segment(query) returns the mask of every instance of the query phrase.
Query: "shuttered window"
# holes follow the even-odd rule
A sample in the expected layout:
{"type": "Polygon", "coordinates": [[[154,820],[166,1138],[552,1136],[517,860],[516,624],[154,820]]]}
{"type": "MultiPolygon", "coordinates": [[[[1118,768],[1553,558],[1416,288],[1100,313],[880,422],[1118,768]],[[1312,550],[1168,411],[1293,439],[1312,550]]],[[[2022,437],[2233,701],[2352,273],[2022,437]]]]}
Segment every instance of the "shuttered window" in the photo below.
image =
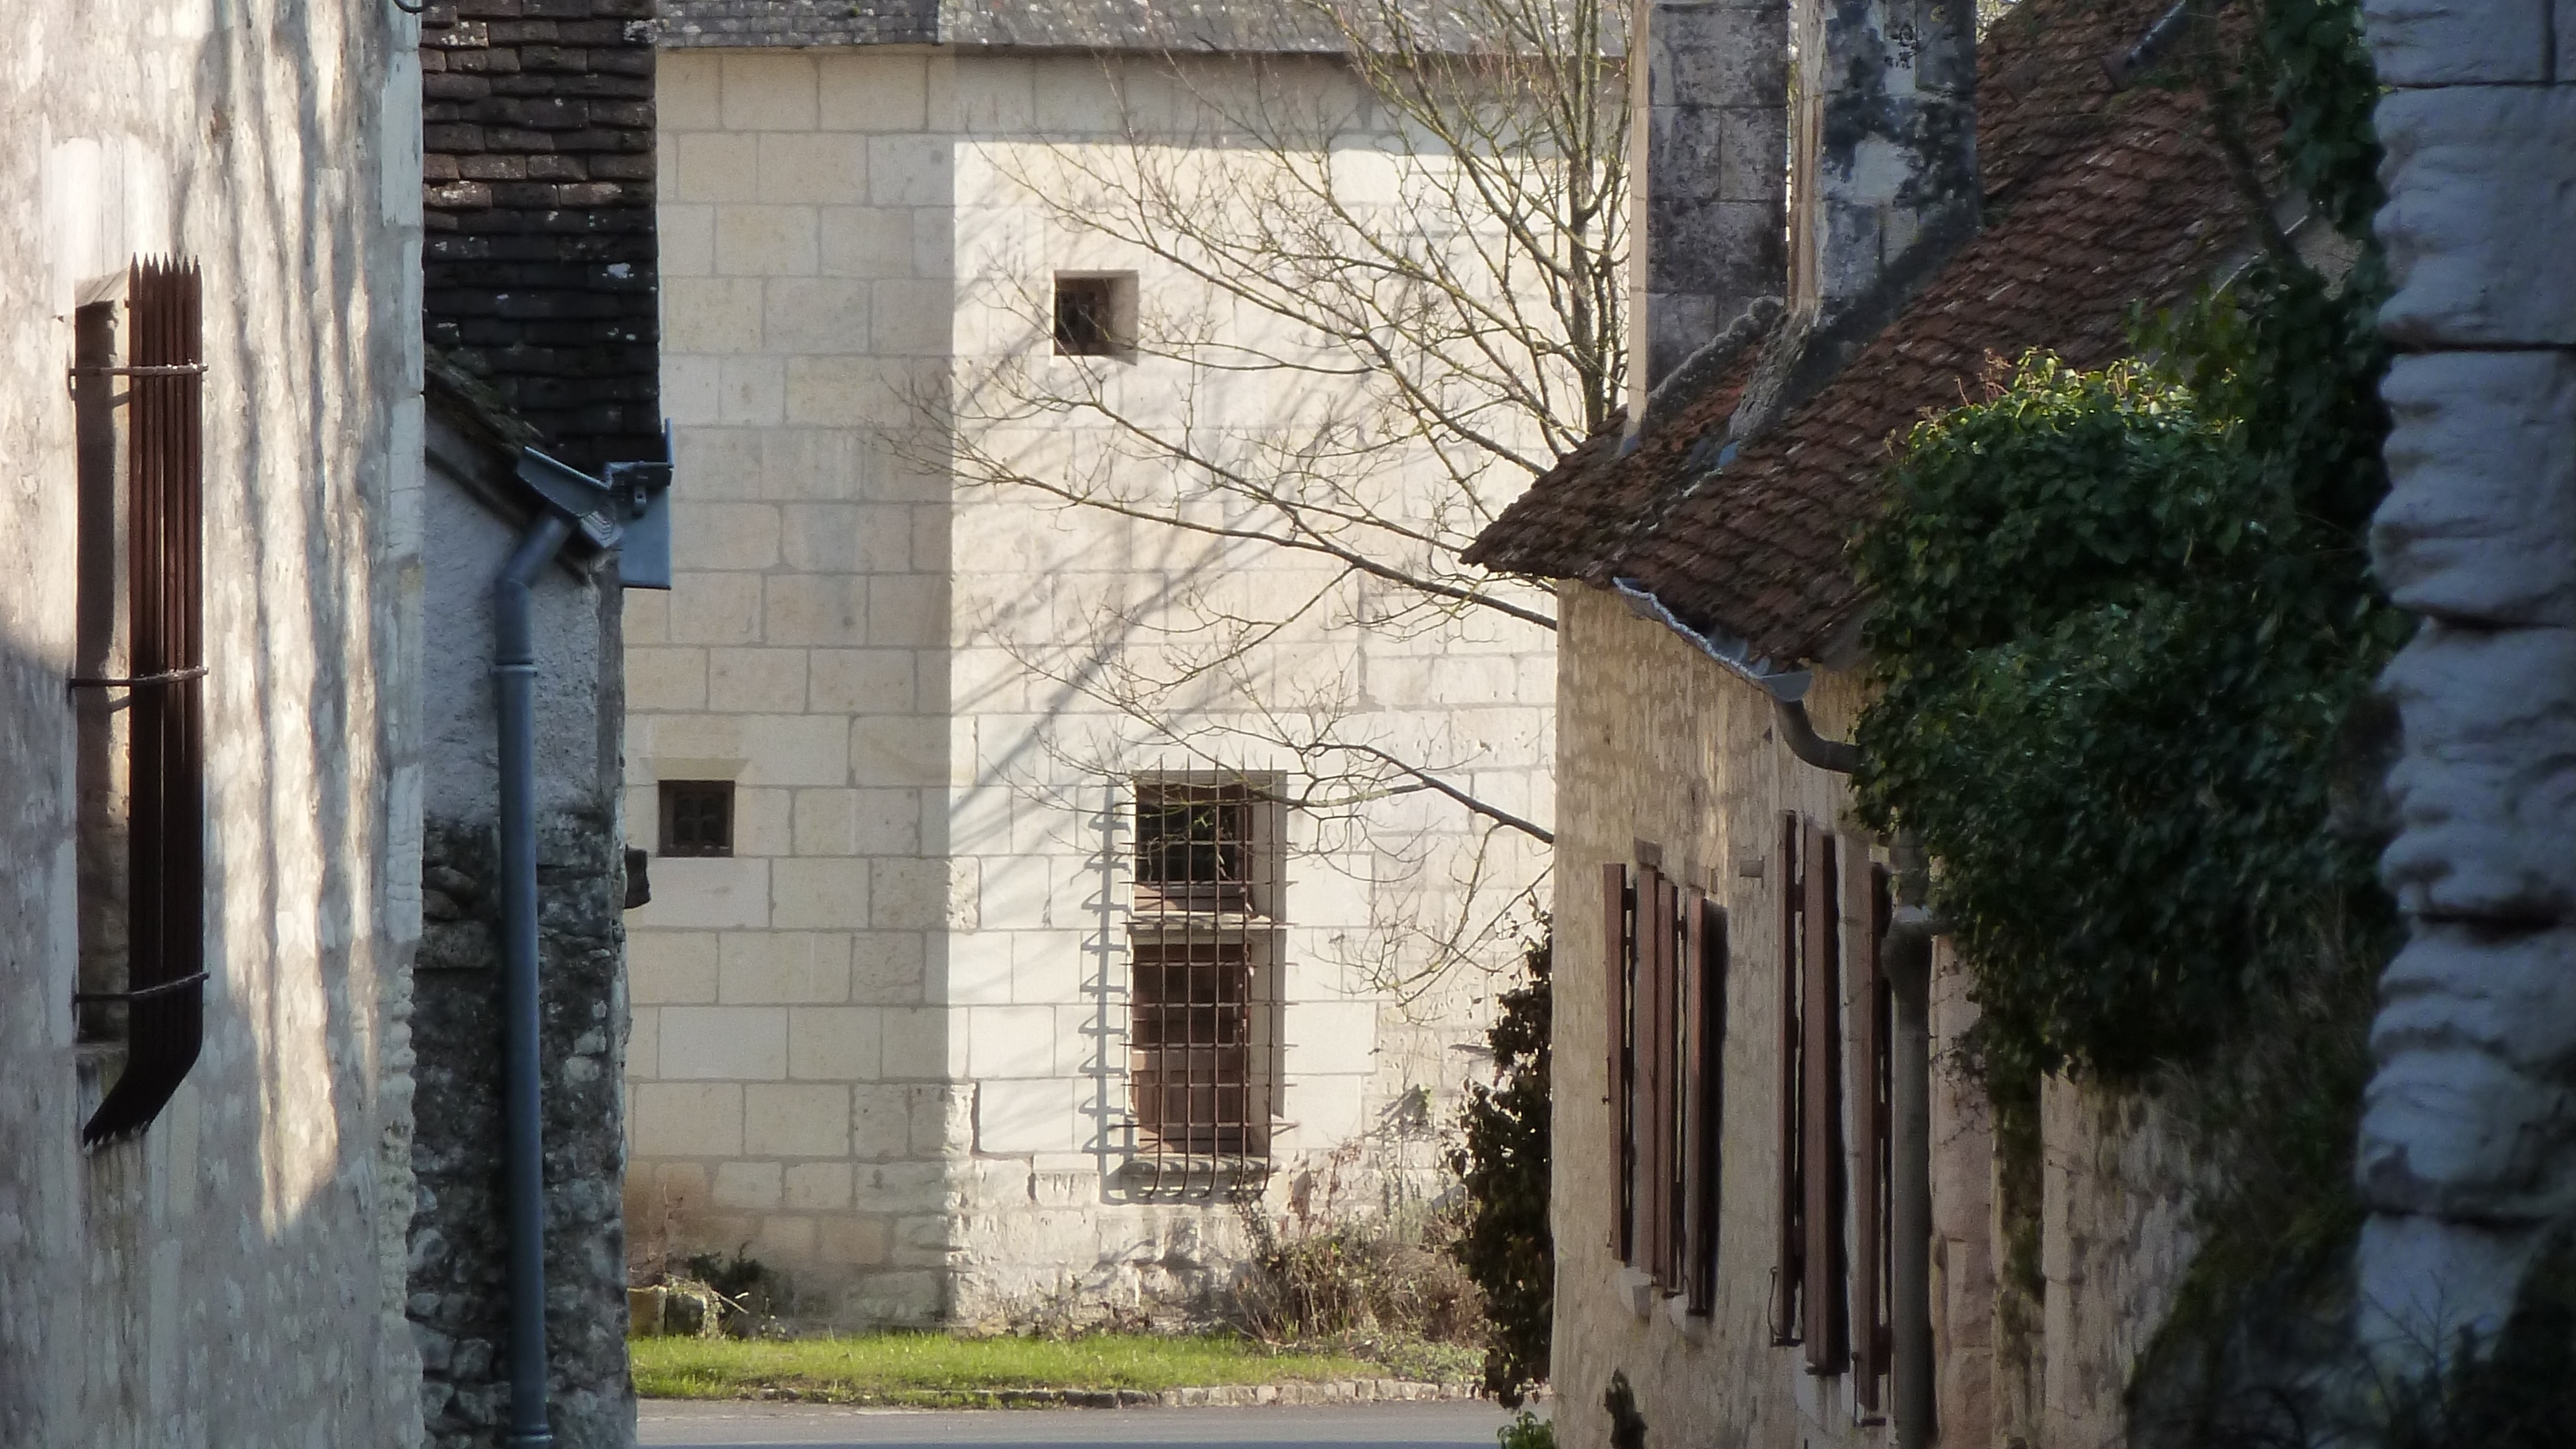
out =
{"type": "Polygon", "coordinates": [[[1864,1411],[1880,1408],[1880,1378],[1888,1372],[1892,1342],[1889,1289],[1892,1230],[1891,1158],[1892,1144],[1892,1000],[1882,961],[1889,913],[1888,875],[1855,850],[1847,853],[1843,877],[1846,892],[1865,905],[1864,929],[1852,948],[1851,1087],[1857,1152],[1854,1190],[1855,1232],[1852,1296],[1855,1323],[1853,1346],[1856,1399],[1864,1411]]]}
{"type": "Polygon", "coordinates": [[[1803,1345],[1806,1368],[1816,1374],[1839,1374],[1847,1365],[1849,1337],[1848,1268],[1843,1212],[1847,1185],[1843,1126],[1840,940],[1837,841],[1824,827],[1792,816],[1782,822],[1782,855],[1796,870],[1783,872],[1781,1028],[1779,1037],[1782,1230],[1773,1305],[1774,1340],[1803,1345]]]}
{"type": "Polygon", "coordinates": [[[73,995],[84,1040],[124,1042],[124,1066],[81,1131],[86,1146],[140,1134],[171,1099],[197,1059],[202,1041],[205,950],[205,821],[202,737],[202,304],[199,272],[191,261],[136,261],[128,274],[120,348],[111,308],[84,308],[72,374],[81,488],[77,671],[70,681],[77,711],[82,862],[82,988],[73,995]],[[121,494],[112,485],[120,440],[125,462],[121,494]]]}
{"type": "Polygon", "coordinates": [[[1602,874],[1608,1032],[1607,1075],[1613,1144],[1614,1243],[1621,1262],[1644,1272],[1663,1293],[1687,1296],[1690,1312],[1708,1313],[1714,1305],[1718,1192],[1726,934],[1723,913],[1696,888],[1686,888],[1649,864],[1633,870],[1611,863],[1602,874]]]}

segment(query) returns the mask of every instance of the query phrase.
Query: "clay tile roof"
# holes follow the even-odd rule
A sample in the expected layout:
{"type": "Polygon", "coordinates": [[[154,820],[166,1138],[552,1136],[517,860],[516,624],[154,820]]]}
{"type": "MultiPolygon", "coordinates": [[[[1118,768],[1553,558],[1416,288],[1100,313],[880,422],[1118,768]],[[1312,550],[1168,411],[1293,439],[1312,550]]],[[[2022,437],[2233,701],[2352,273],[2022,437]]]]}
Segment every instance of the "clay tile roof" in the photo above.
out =
{"type": "Polygon", "coordinates": [[[1978,395],[1992,359],[2047,346],[2079,366],[2100,365],[2123,351],[2130,308],[2168,303],[2209,274],[2244,232],[2237,196],[2198,122],[2197,100],[2180,90],[2115,89],[2102,63],[2138,42],[2170,0],[2026,0],[1981,42],[1979,147],[1988,203],[1987,223],[1842,370],[1800,405],[1726,454],[1726,428],[1762,349],[1750,348],[1620,456],[1615,439],[1597,439],[1544,475],[1479,538],[1467,558],[1502,571],[1594,581],[1633,577],[1693,630],[1742,637],[1756,655],[1811,660],[1856,615],[1860,601],[1842,557],[1851,530],[1873,506],[1891,447],[1916,418],[1978,395]]]}

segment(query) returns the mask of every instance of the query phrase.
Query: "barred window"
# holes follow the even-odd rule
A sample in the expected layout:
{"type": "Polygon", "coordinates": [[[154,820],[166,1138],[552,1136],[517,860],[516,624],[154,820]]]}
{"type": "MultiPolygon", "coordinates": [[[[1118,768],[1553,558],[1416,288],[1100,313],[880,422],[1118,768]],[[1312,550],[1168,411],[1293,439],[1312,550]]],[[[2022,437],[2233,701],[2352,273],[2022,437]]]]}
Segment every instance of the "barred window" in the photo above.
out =
{"type": "Polygon", "coordinates": [[[1277,802],[1254,783],[1243,779],[1191,779],[1156,776],[1134,783],[1134,894],[1130,944],[1129,1083],[1139,1154],[1168,1183],[1187,1185],[1193,1172],[1205,1174],[1204,1187],[1224,1170],[1265,1161],[1271,1132],[1277,995],[1277,802]]]}
{"type": "Polygon", "coordinates": [[[122,1062],[82,1129],[83,1144],[94,1146],[139,1134],[158,1116],[192,1068],[202,1043],[205,966],[205,819],[202,735],[202,309],[200,275],[194,263],[168,258],[135,261],[119,295],[78,308],[72,373],[77,483],[74,709],[79,983],[73,997],[85,1068],[122,1062]]]}
{"type": "Polygon", "coordinates": [[[706,781],[662,781],[659,786],[659,853],[665,857],[730,857],[734,851],[734,783],[728,780],[706,781]]]}

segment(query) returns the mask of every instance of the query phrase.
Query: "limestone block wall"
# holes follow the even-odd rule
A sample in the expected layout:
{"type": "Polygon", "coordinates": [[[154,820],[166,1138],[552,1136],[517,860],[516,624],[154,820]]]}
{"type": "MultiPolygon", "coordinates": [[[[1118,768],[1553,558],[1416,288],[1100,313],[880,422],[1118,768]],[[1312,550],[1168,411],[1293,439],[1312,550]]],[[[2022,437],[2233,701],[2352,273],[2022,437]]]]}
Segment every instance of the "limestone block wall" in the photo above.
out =
{"type": "Polygon", "coordinates": [[[938,380],[952,320],[949,139],[930,130],[932,61],[924,52],[693,52],[665,54],[659,80],[665,404],[677,428],[681,479],[674,492],[676,588],[665,598],[638,597],[627,618],[629,816],[649,831],[661,779],[734,781],[734,856],[654,861],[655,902],[634,914],[630,1236],[640,1254],[744,1249],[814,1287],[817,1311],[872,1321],[930,1322],[944,1312],[952,1150],[964,1144],[972,1103],[954,1086],[952,1025],[937,996],[948,895],[950,505],[946,480],[902,464],[880,435],[914,425],[913,386],[938,380]]]}
{"type": "Polygon", "coordinates": [[[2576,11],[2549,2],[2374,4],[2363,7],[2384,95],[2376,112],[2389,198],[2377,221],[2395,285],[2380,322],[2398,354],[2382,387],[2395,424],[2385,449],[2392,485],[2376,519],[2373,560],[2396,601],[2426,621],[2384,676],[2401,714],[2404,750],[2388,781],[2401,821],[2382,868],[2411,924],[2411,940],[2386,972],[2357,1171],[2373,1211],[2359,1254],[2366,1331],[2400,1372],[2421,1369],[2420,1347],[2497,1331],[2544,1231],[2576,1209],[2576,1119],[2560,1086],[2576,1047],[2568,963],[2576,958],[2576,877],[2566,845],[2576,827],[2568,764],[2576,724],[2576,286],[2561,240],[2576,217],[2576,11]]]}
{"type": "Polygon", "coordinates": [[[0,157],[0,272],[13,280],[0,324],[0,571],[0,860],[0,1326],[0,1441],[15,1446],[413,1445],[418,1439],[418,1359],[403,1317],[405,1226],[411,1207],[410,957],[419,922],[416,714],[420,516],[418,72],[415,23],[390,6],[351,3],[208,5],[118,0],[96,6],[12,13],[20,64],[0,91],[0,120],[16,140],[0,157]],[[141,254],[176,252],[204,267],[204,558],[207,971],[204,1046],[183,1088],[140,1139],[84,1155],[76,1143],[86,1096],[71,1004],[75,954],[73,672],[79,484],[70,392],[75,308],[141,254]]]}
{"type": "MultiPolygon", "coordinates": [[[[1133,1135],[1125,1096],[1127,777],[1207,764],[1060,680],[1109,617],[1131,618],[1181,589],[1312,590],[1332,580],[1259,551],[1206,549],[1169,531],[960,485],[944,463],[943,405],[1017,354],[1047,367],[1046,294],[1055,270],[1137,271],[1143,304],[1183,311],[1205,301],[1171,270],[1056,222],[1030,187],[1062,186],[1128,152],[1127,122],[1151,114],[1187,153],[1188,105],[1086,57],[991,56],[891,46],[810,51],[669,51],[661,59],[665,396],[680,427],[679,582],[666,611],[629,614],[629,816],[649,820],[656,781],[713,777],[736,782],[735,857],[655,862],[656,904],[636,916],[635,1158],[629,1220],[640,1252],[747,1248],[814,1290],[807,1310],[870,1322],[1027,1316],[1068,1300],[1188,1303],[1224,1274],[1240,1224],[1226,1206],[1152,1201],[1120,1184],[1133,1135]]],[[[1370,1206],[1430,1188],[1435,1126],[1472,1061],[1482,979],[1410,1006],[1379,989],[1473,888],[1506,900],[1544,866],[1536,847],[1487,837],[1448,808],[1407,797],[1353,822],[1294,815],[1285,826],[1284,1037],[1274,1202],[1370,1206]]],[[[1397,640],[1320,622],[1288,637],[1276,669],[1363,706],[1388,746],[1464,763],[1478,792],[1539,819],[1549,811],[1549,644],[1474,623],[1397,640]]],[[[1189,395],[1239,427],[1289,415],[1292,399],[1265,379],[1218,400],[1182,363],[1124,364],[1112,385],[1150,409],[1189,395]]],[[[1098,438],[1044,425],[975,445],[1075,454],[1098,438]]],[[[1244,743],[1220,763],[1254,773],[1293,767],[1285,751],[1244,743]]],[[[1275,321],[1209,312],[1254,345],[1275,321]]],[[[1212,702],[1193,727],[1212,737],[1235,724],[1212,702]]]]}

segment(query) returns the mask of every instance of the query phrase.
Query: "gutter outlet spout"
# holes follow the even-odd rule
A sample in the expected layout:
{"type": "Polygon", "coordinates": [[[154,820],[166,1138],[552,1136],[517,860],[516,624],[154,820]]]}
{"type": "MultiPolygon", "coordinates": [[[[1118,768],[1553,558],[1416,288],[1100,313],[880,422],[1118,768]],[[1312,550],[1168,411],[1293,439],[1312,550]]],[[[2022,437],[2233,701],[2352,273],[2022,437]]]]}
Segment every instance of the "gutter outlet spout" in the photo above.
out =
{"type": "Polygon", "coordinates": [[[493,669],[498,717],[499,829],[502,912],[501,1006],[504,1023],[503,1113],[506,1133],[506,1215],[509,1239],[511,1415],[509,1449],[551,1449],[553,1439],[548,1421],[543,1206],[534,732],[535,651],[530,582],[555,556],[571,534],[571,522],[549,509],[523,536],[493,585],[495,640],[493,669]]]}
{"type": "Polygon", "coordinates": [[[1783,740],[1799,760],[1819,769],[1846,775],[1856,773],[1861,763],[1861,751],[1855,744],[1826,739],[1817,732],[1802,700],[1774,696],[1775,708],[1783,740]]]}

